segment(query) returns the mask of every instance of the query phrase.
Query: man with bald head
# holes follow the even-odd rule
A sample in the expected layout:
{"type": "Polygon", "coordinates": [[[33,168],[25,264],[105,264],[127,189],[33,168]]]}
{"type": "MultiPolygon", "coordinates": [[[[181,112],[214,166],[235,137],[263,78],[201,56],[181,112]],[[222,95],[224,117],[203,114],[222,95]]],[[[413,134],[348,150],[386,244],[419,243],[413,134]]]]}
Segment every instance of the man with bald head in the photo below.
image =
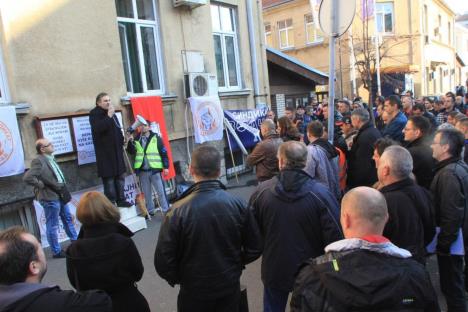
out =
{"type": "Polygon", "coordinates": [[[247,164],[250,166],[256,166],[256,175],[259,182],[262,182],[270,179],[279,173],[277,154],[279,145],[283,142],[277,133],[275,123],[270,119],[265,119],[261,125],[261,133],[264,140],[257,144],[251,154],[247,158],[247,164]]]}
{"type": "Polygon", "coordinates": [[[65,258],[65,254],[62,250],[58,240],[59,218],[60,217],[65,231],[67,235],[72,241],[77,239],[77,234],[74,227],[73,218],[69,210],[67,203],[72,199],[66,187],[66,180],[64,175],[53,155],[54,149],[52,142],[45,138],[41,138],[36,141],[36,149],[38,156],[31,162],[31,166],[24,176],[23,181],[33,186],[36,199],[43,207],[46,219],[46,232],[47,240],[51,248],[54,258],[65,258]]]}
{"type": "Polygon", "coordinates": [[[308,150],[303,143],[295,141],[289,141],[281,144],[278,153],[278,159],[280,171],[279,175],[261,184],[251,197],[250,202],[253,211],[263,237],[264,247],[262,262],[261,276],[264,287],[264,312],[273,312],[284,311],[287,303],[289,294],[292,290],[294,282],[294,277],[301,264],[310,257],[316,257],[323,254],[326,245],[342,238],[342,234],[339,226],[339,205],[333,194],[323,185],[304,171],[307,160],[308,150]]]}
{"type": "Polygon", "coordinates": [[[359,187],[351,190],[343,198],[342,202],[340,219],[345,239],[330,244],[325,248],[326,254],[315,259],[309,259],[299,272],[297,276],[291,301],[291,311],[394,311],[399,310],[416,311],[439,311],[436,295],[427,272],[424,266],[412,259],[409,251],[399,248],[382,235],[386,223],[388,219],[388,212],[385,199],[379,191],[368,187],[359,187]]]}
{"type": "Polygon", "coordinates": [[[394,145],[386,148],[379,160],[377,171],[379,182],[381,186],[380,190],[386,199],[389,216],[389,220],[386,225],[383,234],[395,244],[410,251],[415,259],[424,264],[426,252],[425,248],[432,240],[435,234],[435,218],[430,194],[428,190],[418,185],[410,178],[413,168],[413,160],[410,152],[403,147],[394,145]]]}

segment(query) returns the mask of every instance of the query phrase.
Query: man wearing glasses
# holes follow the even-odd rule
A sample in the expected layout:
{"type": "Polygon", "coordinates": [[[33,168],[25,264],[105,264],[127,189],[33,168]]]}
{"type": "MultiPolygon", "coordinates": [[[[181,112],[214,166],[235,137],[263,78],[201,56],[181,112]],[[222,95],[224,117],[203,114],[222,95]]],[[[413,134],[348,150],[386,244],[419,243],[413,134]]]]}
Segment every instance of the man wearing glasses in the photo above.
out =
{"type": "Polygon", "coordinates": [[[436,251],[438,262],[441,289],[446,298],[448,311],[466,311],[465,290],[466,272],[463,276],[464,259],[463,254],[463,248],[457,248],[457,241],[461,241],[462,232],[466,251],[468,232],[467,200],[468,192],[468,167],[461,158],[461,154],[464,143],[464,138],[461,132],[455,129],[442,129],[437,131],[431,145],[433,156],[437,162],[435,169],[435,176],[431,185],[431,190],[433,194],[436,219],[436,223],[440,230],[437,240],[436,251]]]}
{"type": "Polygon", "coordinates": [[[71,197],[66,187],[66,181],[62,171],[56,162],[53,154],[54,148],[51,142],[47,139],[41,138],[36,141],[36,149],[38,156],[32,161],[30,170],[26,172],[23,178],[24,182],[34,186],[34,191],[37,199],[43,207],[46,219],[46,232],[47,240],[53,253],[53,258],[65,258],[65,254],[62,250],[58,240],[59,218],[61,219],[66,233],[70,240],[77,240],[77,234],[74,227],[72,216],[66,204],[70,201],[71,197]]]}

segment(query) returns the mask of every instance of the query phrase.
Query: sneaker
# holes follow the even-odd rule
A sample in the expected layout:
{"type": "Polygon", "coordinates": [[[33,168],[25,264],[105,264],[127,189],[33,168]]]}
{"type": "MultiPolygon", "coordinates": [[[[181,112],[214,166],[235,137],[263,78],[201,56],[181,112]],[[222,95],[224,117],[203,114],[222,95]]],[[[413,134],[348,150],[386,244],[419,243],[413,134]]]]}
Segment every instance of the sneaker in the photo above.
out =
{"type": "Polygon", "coordinates": [[[66,258],[65,252],[62,250],[57,254],[54,254],[52,257],[56,259],[65,258],[66,258]]]}
{"type": "Polygon", "coordinates": [[[121,207],[128,208],[134,206],[128,202],[124,200],[125,201],[117,201],[116,205],[118,206],[116,207],[121,207]]]}

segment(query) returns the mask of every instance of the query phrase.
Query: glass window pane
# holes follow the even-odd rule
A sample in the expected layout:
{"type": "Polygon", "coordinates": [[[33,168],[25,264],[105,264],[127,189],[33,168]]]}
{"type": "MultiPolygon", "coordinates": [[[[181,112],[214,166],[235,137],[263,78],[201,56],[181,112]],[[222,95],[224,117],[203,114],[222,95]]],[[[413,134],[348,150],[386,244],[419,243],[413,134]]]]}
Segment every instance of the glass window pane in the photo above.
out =
{"type": "Polygon", "coordinates": [[[392,26],[393,26],[392,23],[392,15],[390,13],[386,13],[388,14],[385,14],[385,32],[391,32],[393,31],[392,26]]]}
{"type": "Polygon", "coordinates": [[[278,28],[280,29],[284,29],[285,27],[285,21],[279,21],[278,24],[278,28]]]}
{"type": "Polygon", "coordinates": [[[146,74],[147,90],[160,90],[160,84],[158,72],[158,67],[156,49],[154,31],[153,27],[140,27],[143,52],[144,63],[146,74]]]}
{"type": "Polygon", "coordinates": [[[288,44],[287,42],[288,47],[290,47],[294,46],[294,31],[293,29],[289,29],[288,32],[288,44]]]}
{"type": "Polygon", "coordinates": [[[226,7],[220,7],[220,13],[221,25],[221,29],[224,31],[232,31],[234,30],[233,26],[231,13],[231,9],[226,7]]]}
{"type": "Polygon", "coordinates": [[[137,4],[138,18],[141,19],[146,20],[150,20],[154,21],[155,19],[154,13],[153,0],[137,0],[137,4]]]}
{"type": "Polygon", "coordinates": [[[274,46],[272,44],[272,38],[271,34],[267,34],[269,35],[266,35],[266,39],[265,42],[266,40],[266,45],[270,47],[274,46]]]}
{"type": "Polygon", "coordinates": [[[219,35],[214,35],[214,41],[215,57],[217,73],[218,85],[220,87],[224,87],[225,85],[224,69],[222,53],[221,38],[219,35]]]}
{"type": "Polygon", "coordinates": [[[127,91],[134,93],[142,93],[143,91],[138,53],[137,45],[136,32],[136,28],[134,24],[122,22],[119,22],[119,32],[122,54],[122,61],[123,61],[125,77],[127,85],[127,91]]]}
{"type": "Polygon", "coordinates": [[[214,31],[218,31],[221,30],[220,23],[219,11],[219,7],[215,5],[211,5],[211,11],[212,27],[214,31]]]}
{"type": "Polygon", "coordinates": [[[115,0],[116,7],[117,11],[117,16],[120,17],[126,17],[133,18],[134,16],[132,2],[132,0],[115,0]]]}
{"type": "Polygon", "coordinates": [[[286,19],[286,26],[288,26],[288,27],[292,26],[292,19],[288,19],[287,21],[286,19]]]}
{"type": "Polygon", "coordinates": [[[230,36],[226,36],[225,38],[226,48],[226,52],[228,67],[229,81],[229,85],[232,86],[238,86],[237,73],[236,58],[235,53],[234,38],[230,36]]]}
{"type": "Polygon", "coordinates": [[[287,45],[286,31],[280,31],[280,47],[286,47],[287,45]]]}
{"type": "Polygon", "coordinates": [[[312,14],[309,14],[305,16],[306,23],[311,23],[313,22],[313,18],[312,14]]]}
{"type": "Polygon", "coordinates": [[[376,18],[377,24],[377,32],[381,33],[382,31],[383,33],[382,17],[382,15],[381,14],[377,14],[376,18]]]}

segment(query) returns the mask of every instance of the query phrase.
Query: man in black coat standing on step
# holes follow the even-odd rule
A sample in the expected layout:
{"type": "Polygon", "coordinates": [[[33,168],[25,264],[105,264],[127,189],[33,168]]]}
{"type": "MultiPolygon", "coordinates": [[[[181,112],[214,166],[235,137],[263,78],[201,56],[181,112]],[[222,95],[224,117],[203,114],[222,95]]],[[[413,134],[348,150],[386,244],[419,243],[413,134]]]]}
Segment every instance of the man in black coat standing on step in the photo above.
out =
{"type": "Polygon", "coordinates": [[[294,277],[302,262],[311,257],[316,257],[322,255],[326,245],[342,238],[342,234],[339,224],[339,206],[335,197],[328,188],[311,177],[304,170],[307,160],[308,150],[304,144],[296,141],[289,141],[281,144],[278,153],[280,173],[279,175],[261,184],[251,197],[250,203],[264,239],[264,250],[262,260],[261,276],[264,286],[264,312],[271,312],[284,311],[287,303],[288,295],[293,290],[294,277]]]}
{"type": "Polygon", "coordinates": [[[381,135],[379,131],[372,125],[368,111],[362,108],[354,110],[351,116],[351,121],[354,128],[358,129],[358,132],[353,141],[351,149],[349,153],[348,165],[347,186],[351,188],[359,186],[372,186],[377,180],[377,176],[375,167],[375,163],[373,159],[374,144],[381,135]]]}
{"type": "Polygon", "coordinates": [[[129,207],[132,205],[126,201],[124,192],[125,178],[125,171],[126,171],[123,152],[124,138],[122,132],[122,127],[115,113],[115,109],[111,103],[111,99],[107,93],[102,92],[96,96],[96,107],[90,111],[89,119],[90,121],[98,171],[98,176],[102,178],[104,189],[104,193],[111,202],[115,203],[120,207],[129,207]]]}

